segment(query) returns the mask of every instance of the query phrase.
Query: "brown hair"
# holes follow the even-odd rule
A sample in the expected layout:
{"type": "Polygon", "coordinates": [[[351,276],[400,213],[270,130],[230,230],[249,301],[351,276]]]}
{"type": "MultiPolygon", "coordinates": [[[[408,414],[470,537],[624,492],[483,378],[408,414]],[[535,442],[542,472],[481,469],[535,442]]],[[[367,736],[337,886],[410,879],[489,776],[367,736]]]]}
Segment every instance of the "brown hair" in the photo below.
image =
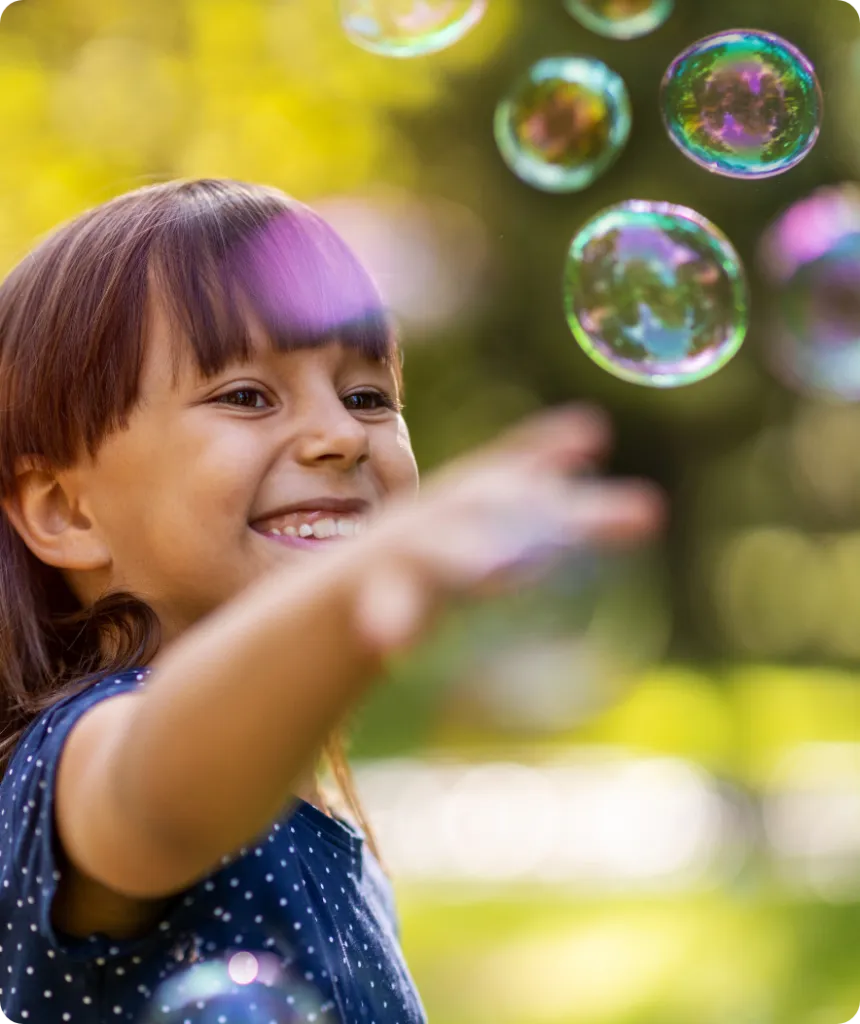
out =
{"type": "MultiPolygon", "coordinates": [[[[73,466],[85,448],[93,459],[105,437],[126,425],[136,403],[145,348],[148,288],[155,282],[175,323],[174,380],[181,353],[190,347],[201,373],[213,377],[234,359],[250,357],[247,311],[256,316],[279,352],[323,344],[335,338],[392,367],[402,393],[398,345],[378,291],[350,249],[320,216],[275,188],[227,179],[196,179],[148,185],[94,207],[51,232],[0,284],[0,502],[16,492],[16,460],[35,453],[59,470],[73,466]]],[[[78,693],[101,677],[145,666],[159,648],[161,637],[157,614],[130,591],[108,591],[84,609],[58,569],[41,562],[28,548],[0,506],[0,779],[23,731],[36,716],[62,698],[78,693]]],[[[327,739],[324,753],[335,782],[378,856],[378,849],[356,793],[346,756],[342,726],[327,739]]]]}

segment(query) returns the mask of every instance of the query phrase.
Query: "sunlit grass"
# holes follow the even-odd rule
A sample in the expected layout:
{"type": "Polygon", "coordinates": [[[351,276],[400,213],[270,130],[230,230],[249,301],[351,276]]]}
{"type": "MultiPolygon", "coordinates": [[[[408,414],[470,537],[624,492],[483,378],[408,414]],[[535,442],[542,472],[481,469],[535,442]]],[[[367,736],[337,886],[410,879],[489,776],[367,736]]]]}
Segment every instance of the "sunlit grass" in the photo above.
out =
{"type": "Polygon", "coordinates": [[[466,889],[400,886],[398,892],[406,956],[433,1024],[657,1024],[757,1021],[784,1024],[840,1024],[852,1016],[860,999],[860,972],[850,970],[850,953],[837,945],[857,922],[856,909],[798,905],[755,899],[739,893],[717,892],[696,897],[583,900],[558,891],[512,888],[481,899],[466,889]],[[816,954],[826,921],[833,954],[822,961],[816,954]]]}

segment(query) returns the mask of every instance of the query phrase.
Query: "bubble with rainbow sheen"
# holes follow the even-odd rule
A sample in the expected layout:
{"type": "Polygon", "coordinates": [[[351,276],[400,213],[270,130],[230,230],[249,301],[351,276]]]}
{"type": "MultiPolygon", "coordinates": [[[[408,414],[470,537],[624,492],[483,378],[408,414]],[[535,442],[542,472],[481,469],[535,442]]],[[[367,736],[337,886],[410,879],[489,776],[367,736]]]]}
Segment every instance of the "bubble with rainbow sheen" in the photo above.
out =
{"type": "Polygon", "coordinates": [[[487,10],[488,0],[339,0],[340,21],[349,39],[362,48],[376,54],[398,58],[418,57],[443,50],[459,41],[481,20],[487,10]]]}
{"type": "Polygon", "coordinates": [[[628,141],[632,120],[629,94],[622,78],[598,59],[582,56],[542,58],[517,80],[496,107],[494,130],[498,148],[509,168],[524,182],[545,192],[568,193],[587,188],[614,163],[628,141]]]}
{"type": "Polygon", "coordinates": [[[574,236],[566,261],[564,277],[565,313],[574,336],[589,358],[621,380],[657,388],[674,388],[704,380],[721,369],[738,352],[747,331],[749,298],[746,276],[740,257],[728,239],[716,226],[694,210],[663,202],[630,200],[602,210],[574,236]]]}
{"type": "Polygon", "coordinates": [[[791,388],[802,393],[824,395],[850,401],[860,401],[860,185],[852,182],[822,188],[789,206],[765,231],[759,243],[759,266],[769,288],[769,304],[765,342],[766,359],[776,377],[791,388]]]}
{"type": "Polygon", "coordinates": [[[817,141],[823,117],[824,98],[815,70],[809,59],[791,43],[774,34],[756,30],[733,30],[712,35],[696,42],[680,54],[668,68],[661,83],[661,112],[669,137],[687,157],[713,173],[733,178],[760,179],[784,173],[805,158],[817,141]]]}
{"type": "Polygon", "coordinates": [[[649,34],[663,25],[673,13],[675,0],[565,0],[565,6],[568,12],[586,28],[598,34],[614,39],[629,40],[649,34]]]}
{"type": "Polygon", "coordinates": [[[321,994],[301,979],[293,967],[274,954],[263,952],[236,951],[180,969],[158,986],[140,1024],[255,1024],[305,1024],[310,1020],[323,1024],[338,1024],[339,1019],[332,1000],[325,1001],[321,994]]]}

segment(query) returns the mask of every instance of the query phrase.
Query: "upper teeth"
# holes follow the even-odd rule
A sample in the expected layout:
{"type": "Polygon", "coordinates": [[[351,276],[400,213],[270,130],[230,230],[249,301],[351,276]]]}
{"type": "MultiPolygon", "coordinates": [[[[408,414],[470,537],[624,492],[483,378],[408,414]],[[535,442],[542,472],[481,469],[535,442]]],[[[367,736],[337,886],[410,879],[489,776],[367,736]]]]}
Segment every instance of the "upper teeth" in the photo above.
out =
{"type": "Polygon", "coordinates": [[[305,522],[298,526],[288,525],[281,528],[272,528],[265,531],[266,535],[282,535],[297,536],[305,538],[313,536],[318,539],[322,539],[337,536],[350,536],[361,533],[364,527],[363,521],[359,519],[341,517],[318,520],[312,524],[305,522]]]}

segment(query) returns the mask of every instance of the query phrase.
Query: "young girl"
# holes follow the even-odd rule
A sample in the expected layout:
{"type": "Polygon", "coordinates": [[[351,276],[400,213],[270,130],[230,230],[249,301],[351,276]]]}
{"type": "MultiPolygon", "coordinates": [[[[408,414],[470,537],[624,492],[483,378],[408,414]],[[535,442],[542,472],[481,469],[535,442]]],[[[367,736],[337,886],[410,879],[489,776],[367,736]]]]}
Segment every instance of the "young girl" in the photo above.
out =
{"type": "MultiPolygon", "coordinates": [[[[424,635],[445,600],[513,586],[567,545],[636,538],[656,526],[660,502],[645,484],[571,481],[570,470],[593,461],[607,440],[597,413],[572,409],[543,414],[441,472],[418,499],[416,466],[402,412],[402,386],[395,335],[371,281],[339,237],[313,212],[273,188],[209,179],[150,185],[96,207],[54,231],[11,272],[0,288],[0,1004],[14,1022],[89,1024],[139,1020],[160,983],[192,961],[220,958],[236,950],[274,954],[318,993],[306,1020],[414,1024],[426,1017],[400,950],[394,900],[352,786],[338,737],[344,717],[383,671],[386,655],[424,635]],[[325,756],[349,808],[333,808],[315,780],[325,756]]],[[[269,1024],[249,1009],[241,1024],[269,1024]]]]}

